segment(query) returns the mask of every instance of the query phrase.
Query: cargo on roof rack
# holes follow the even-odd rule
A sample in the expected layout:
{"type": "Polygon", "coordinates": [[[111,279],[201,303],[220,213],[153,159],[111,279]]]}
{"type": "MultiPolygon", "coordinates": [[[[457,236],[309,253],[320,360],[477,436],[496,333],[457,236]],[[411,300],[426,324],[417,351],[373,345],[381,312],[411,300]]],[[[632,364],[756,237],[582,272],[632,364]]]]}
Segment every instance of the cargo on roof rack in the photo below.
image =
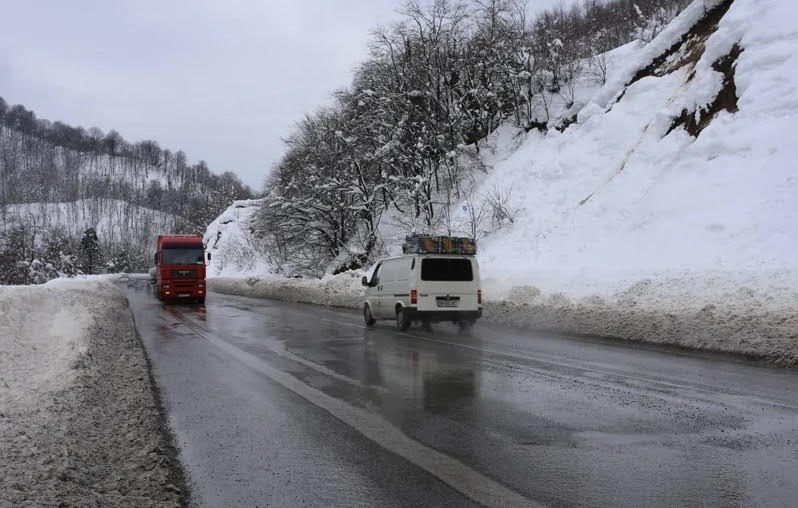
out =
{"type": "Polygon", "coordinates": [[[407,235],[403,247],[403,254],[445,254],[476,255],[476,243],[473,239],[465,237],[437,236],[427,235],[407,235]]]}

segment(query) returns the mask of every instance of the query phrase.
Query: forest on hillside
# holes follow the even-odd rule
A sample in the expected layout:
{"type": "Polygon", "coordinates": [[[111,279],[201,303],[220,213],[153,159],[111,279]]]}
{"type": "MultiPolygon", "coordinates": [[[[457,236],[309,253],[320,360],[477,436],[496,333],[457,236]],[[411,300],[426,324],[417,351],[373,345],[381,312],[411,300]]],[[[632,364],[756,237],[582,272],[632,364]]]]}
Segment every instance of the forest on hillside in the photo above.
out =
{"type": "Polygon", "coordinates": [[[479,143],[505,121],[527,130],[565,129],[573,121],[580,105],[579,86],[588,81],[599,87],[607,78],[607,51],[637,40],[641,45],[651,41],[690,1],[686,0],[589,0],[531,15],[524,0],[434,0],[428,3],[406,2],[400,10],[400,22],[375,30],[370,45],[370,57],[360,64],[349,87],[336,93],[331,105],[306,115],[286,141],[287,152],[270,174],[263,206],[253,222],[274,270],[291,275],[319,275],[363,266],[384,252],[378,229],[385,216],[390,214],[396,228],[409,232],[450,233],[455,226],[450,215],[451,204],[467,200],[468,223],[456,226],[476,239],[513,221],[513,211],[506,208],[511,189],[497,189],[484,196],[469,195],[469,184],[480,170],[479,143]]]}
{"type": "Polygon", "coordinates": [[[214,173],[203,160],[191,165],[185,152],[162,149],[156,141],[148,140],[130,143],[114,130],[106,133],[95,127],[88,129],[37,118],[34,112],[21,105],[10,106],[0,97],[0,284],[40,282],[61,274],[113,272],[145,269],[149,263],[155,236],[164,231],[203,234],[207,225],[233,201],[253,197],[253,192],[232,172],[214,173]],[[92,243],[92,256],[86,256],[86,242],[92,243]]]}

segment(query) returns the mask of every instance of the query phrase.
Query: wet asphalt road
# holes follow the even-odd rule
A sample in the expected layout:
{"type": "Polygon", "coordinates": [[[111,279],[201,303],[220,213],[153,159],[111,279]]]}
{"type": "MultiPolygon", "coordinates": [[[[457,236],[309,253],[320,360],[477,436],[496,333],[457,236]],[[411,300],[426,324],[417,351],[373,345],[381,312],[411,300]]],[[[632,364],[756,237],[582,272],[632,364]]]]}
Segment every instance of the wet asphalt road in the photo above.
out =
{"type": "Polygon", "coordinates": [[[129,284],[127,293],[191,481],[193,502],[201,506],[535,506],[798,506],[798,371],[767,368],[732,360],[585,339],[553,337],[479,323],[465,336],[447,323],[399,334],[388,321],[366,330],[358,312],[209,293],[206,305],[164,305],[154,299],[145,283],[129,284]]]}

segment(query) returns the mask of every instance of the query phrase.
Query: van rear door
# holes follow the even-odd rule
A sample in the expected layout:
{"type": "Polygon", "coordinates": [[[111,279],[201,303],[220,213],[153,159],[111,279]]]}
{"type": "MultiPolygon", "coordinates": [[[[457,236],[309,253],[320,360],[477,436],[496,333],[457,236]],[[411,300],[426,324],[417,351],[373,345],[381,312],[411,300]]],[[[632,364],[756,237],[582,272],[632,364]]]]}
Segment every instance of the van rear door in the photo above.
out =
{"type": "Polygon", "coordinates": [[[477,292],[479,288],[479,280],[478,271],[473,259],[467,256],[422,257],[419,275],[419,299],[418,306],[419,310],[474,310],[478,309],[477,292]]]}

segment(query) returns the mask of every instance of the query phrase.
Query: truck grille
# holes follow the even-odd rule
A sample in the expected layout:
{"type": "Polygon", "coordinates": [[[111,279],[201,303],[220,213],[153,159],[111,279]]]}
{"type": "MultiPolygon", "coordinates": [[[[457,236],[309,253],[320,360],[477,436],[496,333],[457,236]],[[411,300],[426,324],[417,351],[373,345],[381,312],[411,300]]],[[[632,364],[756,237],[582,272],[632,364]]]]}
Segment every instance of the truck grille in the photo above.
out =
{"type": "Polygon", "coordinates": [[[196,278],[196,270],[189,270],[185,269],[183,270],[172,270],[171,273],[172,278],[196,278]]]}

